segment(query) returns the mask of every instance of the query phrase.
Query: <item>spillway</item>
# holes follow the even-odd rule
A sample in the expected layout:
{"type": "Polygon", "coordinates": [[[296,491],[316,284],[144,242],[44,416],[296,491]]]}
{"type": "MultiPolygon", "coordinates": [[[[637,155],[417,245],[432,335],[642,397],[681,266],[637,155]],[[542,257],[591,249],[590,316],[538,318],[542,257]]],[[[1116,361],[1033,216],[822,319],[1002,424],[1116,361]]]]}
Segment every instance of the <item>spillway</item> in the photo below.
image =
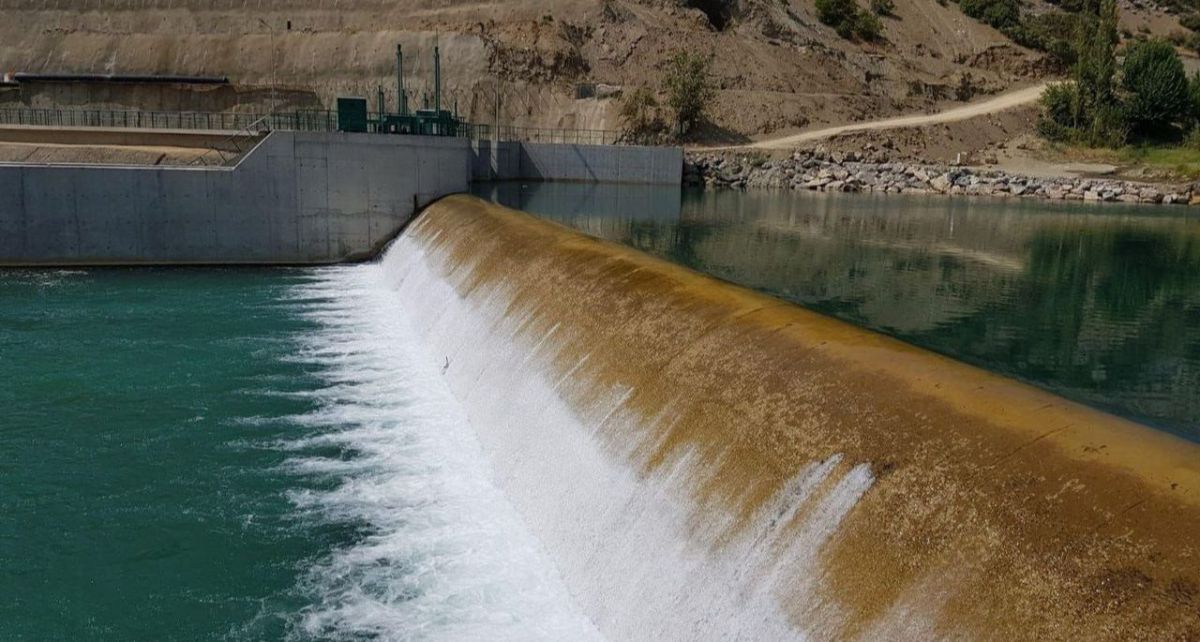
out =
{"type": "Polygon", "coordinates": [[[524,214],[461,195],[434,203],[394,242],[382,259],[382,270],[410,327],[464,411],[497,485],[550,561],[576,605],[607,639],[988,640],[1200,640],[1200,447],[1025,385],[524,214]]]}

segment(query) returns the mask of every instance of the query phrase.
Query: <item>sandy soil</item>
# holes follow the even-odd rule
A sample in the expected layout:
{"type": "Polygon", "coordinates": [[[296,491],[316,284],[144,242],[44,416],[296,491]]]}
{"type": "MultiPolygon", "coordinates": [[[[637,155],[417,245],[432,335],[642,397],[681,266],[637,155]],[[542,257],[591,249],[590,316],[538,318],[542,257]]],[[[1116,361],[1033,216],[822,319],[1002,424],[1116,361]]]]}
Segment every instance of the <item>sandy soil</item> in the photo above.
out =
{"type": "Polygon", "coordinates": [[[1035,103],[1045,88],[1045,82],[1039,84],[999,95],[982,101],[946,109],[930,114],[921,114],[875,120],[814,130],[793,135],[757,141],[745,147],[755,149],[780,149],[793,148],[801,144],[832,137],[842,134],[863,131],[898,129],[962,121],[1003,111],[1035,103]]]}
{"type": "Polygon", "coordinates": [[[77,145],[46,143],[25,143],[0,141],[0,162],[13,162],[43,164],[107,164],[130,165],[186,165],[195,163],[220,164],[222,157],[212,150],[181,147],[128,145],[77,145]]]}

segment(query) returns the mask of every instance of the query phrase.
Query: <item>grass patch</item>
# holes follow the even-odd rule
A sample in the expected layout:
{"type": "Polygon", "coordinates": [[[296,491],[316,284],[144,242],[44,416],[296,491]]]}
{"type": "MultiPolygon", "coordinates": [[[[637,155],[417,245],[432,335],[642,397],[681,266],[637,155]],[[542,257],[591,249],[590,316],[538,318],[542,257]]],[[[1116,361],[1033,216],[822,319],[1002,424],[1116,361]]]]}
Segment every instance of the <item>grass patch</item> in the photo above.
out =
{"type": "Polygon", "coordinates": [[[1089,148],[1080,146],[1060,145],[1051,145],[1050,148],[1059,159],[1069,162],[1102,163],[1118,166],[1124,175],[1145,167],[1152,176],[1167,179],[1184,179],[1191,180],[1200,179],[1200,149],[1176,145],[1154,145],[1142,144],[1125,146],[1118,148],[1089,148]]]}

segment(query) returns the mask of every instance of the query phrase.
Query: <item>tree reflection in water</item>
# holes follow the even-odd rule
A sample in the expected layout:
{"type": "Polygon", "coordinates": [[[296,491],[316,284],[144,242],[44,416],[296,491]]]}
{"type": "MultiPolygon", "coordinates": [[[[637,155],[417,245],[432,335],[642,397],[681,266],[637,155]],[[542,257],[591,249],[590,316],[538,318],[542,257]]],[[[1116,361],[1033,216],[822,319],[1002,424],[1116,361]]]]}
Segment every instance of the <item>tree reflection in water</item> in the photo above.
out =
{"type": "Polygon", "coordinates": [[[760,192],[706,192],[644,187],[547,184],[490,188],[485,196],[697,269],[1000,372],[1028,380],[1066,396],[1160,426],[1200,441],[1200,223],[1181,208],[1124,207],[1011,200],[760,192]]]}

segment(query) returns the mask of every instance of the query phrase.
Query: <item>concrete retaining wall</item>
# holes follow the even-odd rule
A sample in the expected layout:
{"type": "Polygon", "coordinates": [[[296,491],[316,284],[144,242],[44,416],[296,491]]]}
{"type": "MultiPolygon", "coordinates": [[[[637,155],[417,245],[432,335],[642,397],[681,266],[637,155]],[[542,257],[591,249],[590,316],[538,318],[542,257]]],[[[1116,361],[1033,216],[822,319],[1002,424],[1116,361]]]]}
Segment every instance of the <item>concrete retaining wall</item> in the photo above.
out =
{"type": "Polygon", "coordinates": [[[480,141],[472,144],[472,179],[478,181],[528,180],[533,181],[575,181],[680,185],[682,178],[683,156],[681,148],[660,147],[590,145],[480,141]]]}
{"type": "Polygon", "coordinates": [[[140,264],[173,263],[329,263],[371,256],[411,218],[416,208],[447,194],[466,191],[471,173],[469,143],[463,139],[358,134],[274,132],[233,167],[138,167],[0,164],[0,265],[140,264]]]}

